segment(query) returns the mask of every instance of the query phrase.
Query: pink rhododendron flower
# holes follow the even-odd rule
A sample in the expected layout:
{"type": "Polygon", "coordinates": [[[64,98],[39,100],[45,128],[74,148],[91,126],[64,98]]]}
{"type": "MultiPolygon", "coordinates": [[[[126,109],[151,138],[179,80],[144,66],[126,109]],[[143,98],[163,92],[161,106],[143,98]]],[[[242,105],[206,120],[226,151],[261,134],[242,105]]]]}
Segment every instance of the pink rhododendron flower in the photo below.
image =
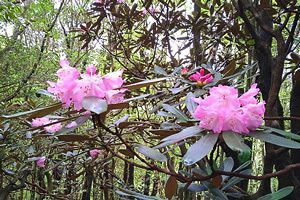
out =
{"type": "Polygon", "coordinates": [[[78,126],[78,124],[74,121],[66,125],[66,128],[74,128],[78,126]]]}
{"type": "Polygon", "coordinates": [[[37,166],[40,168],[41,168],[45,167],[46,157],[44,156],[42,157],[40,157],[36,162],[37,166]]]}
{"type": "Polygon", "coordinates": [[[101,150],[97,149],[92,149],[94,150],[90,150],[89,153],[92,158],[96,158],[103,152],[101,150]]]}
{"type": "Polygon", "coordinates": [[[122,86],[124,82],[121,76],[122,76],[123,70],[117,70],[119,71],[112,72],[107,74],[102,77],[102,81],[101,85],[102,89],[107,91],[108,90],[116,89],[122,86]]]}
{"type": "MultiPolygon", "coordinates": [[[[44,117],[40,118],[37,118],[33,119],[31,124],[33,128],[34,127],[37,127],[49,124],[57,121],[55,120],[49,120],[48,118],[44,117]]],[[[45,126],[44,129],[46,131],[50,133],[53,133],[59,131],[62,127],[61,123],[57,123],[49,126],[45,126]]]]}
{"type": "Polygon", "coordinates": [[[160,12],[159,8],[157,8],[152,6],[148,8],[148,11],[145,7],[142,11],[142,16],[145,16],[148,12],[153,15],[156,13],[160,12]]]}
{"type": "Polygon", "coordinates": [[[194,117],[200,120],[200,127],[207,130],[211,130],[215,133],[220,133],[223,131],[233,131],[239,133],[249,133],[250,130],[254,130],[258,127],[263,123],[263,116],[265,109],[264,102],[260,102],[254,97],[258,94],[259,90],[254,83],[249,90],[238,98],[238,90],[232,87],[220,85],[216,87],[211,88],[208,96],[205,99],[199,98],[193,100],[199,104],[196,109],[194,113],[194,117]]]}
{"type": "Polygon", "coordinates": [[[181,75],[186,75],[189,71],[190,70],[186,67],[183,67],[181,70],[181,75]]]}
{"type": "Polygon", "coordinates": [[[120,3],[125,3],[125,0],[117,0],[117,3],[122,4],[120,3]]]}
{"type": "Polygon", "coordinates": [[[83,106],[83,101],[85,97],[94,97],[105,100],[109,103],[121,103],[124,99],[124,94],[125,90],[121,88],[124,82],[122,76],[123,70],[119,70],[114,72],[109,73],[103,76],[97,75],[97,69],[95,65],[90,65],[86,66],[86,73],[81,74],[76,68],[70,66],[70,63],[65,59],[60,61],[61,68],[57,72],[58,79],[57,82],[48,82],[49,86],[48,91],[54,94],[63,103],[65,107],[70,107],[72,104],[77,111],[81,110],[83,106]]]}
{"type": "Polygon", "coordinates": [[[118,90],[110,90],[106,92],[106,98],[108,103],[111,104],[115,104],[123,102],[125,94],[123,93],[127,90],[125,89],[122,89],[118,90]]]}
{"type": "Polygon", "coordinates": [[[200,71],[195,73],[189,77],[190,80],[196,82],[197,82],[198,85],[202,86],[207,84],[211,82],[212,82],[213,78],[212,74],[210,73],[209,73],[205,75],[205,71],[202,67],[202,69],[200,69],[200,71]]]}

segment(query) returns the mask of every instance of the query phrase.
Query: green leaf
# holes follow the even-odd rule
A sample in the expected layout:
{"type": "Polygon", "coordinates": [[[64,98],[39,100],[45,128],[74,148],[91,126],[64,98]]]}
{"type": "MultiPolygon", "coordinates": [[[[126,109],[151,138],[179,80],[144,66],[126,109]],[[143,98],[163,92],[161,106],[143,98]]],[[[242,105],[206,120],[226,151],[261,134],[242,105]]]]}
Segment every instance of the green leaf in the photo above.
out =
{"type": "Polygon", "coordinates": [[[162,107],[167,111],[173,114],[179,119],[183,120],[184,121],[188,121],[189,119],[184,113],[177,109],[173,106],[171,106],[167,104],[162,104],[162,107]]]}
{"type": "Polygon", "coordinates": [[[267,132],[253,132],[248,135],[252,137],[263,141],[269,143],[284,147],[289,148],[300,149],[300,143],[296,142],[292,140],[281,137],[267,132]]]}
{"type": "Polygon", "coordinates": [[[82,107],[87,110],[90,111],[95,112],[93,113],[99,114],[104,112],[107,111],[108,107],[107,101],[96,97],[90,96],[92,97],[84,97],[83,101],[82,102],[82,107]]]}
{"type": "Polygon", "coordinates": [[[21,117],[29,115],[32,115],[29,118],[31,119],[39,117],[42,117],[54,112],[55,111],[61,108],[61,103],[57,103],[43,108],[40,108],[33,110],[23,112],[15,113],[17,114],[7,115],[2,115],[0,116],[0,120],[3,119],[12,119],[21,117]]]}
{"type": "Polygon", "coordinates": [[[118,188],[116,191],[117,194],[123,196],[127,196],[134,197],[140,200],[162,200],[159,198],[151,196],[147,196],[134,191],[129,190],[124,188],[118,188]]]}
{"type": "Polygon", "coordinates": [[[172,141],[177,142],[190,137],[197,135],[202,132],[202,129],[198,126],[191,126],[193,127],[189,127],[184,129],[178,133],[175,134],[167,137],[161,140],[164,141],[172,141]]]}
{"type": "Polygon", "coordinates": [[[140,145],[136,145],[135,150],[147,157],[152,159],[155,160],[162,162],[166,162],[167,161],[167,157],[158,151],[149,147],[139,144],[140,145]]]}
{"type": "Polygon", "coordinates": [[[268,194],[257,199],[258,200],[277,200],[282,199],[289,195],[290,194],[291,194],[294,189],[294,187],[293,186],[290,186],[283,188],[279,190],[276,192],[269,194],[268,194]]]}
{"type": "Polygon", "coordinates": [[[158,66],[156,66],[155,65],[154,70],[157,74],[161,74],[162,75],[167,76],[168,74],[164,69],[158,66]]]}
{"type": "Polygon", "coordinates": [[[218,139],[219,134],[207,134],[197,141],[196,143],[189,147],[189,148],[187,152],[184,156],[183,158],[185,166],[186,165],[191,165],[195,163],[205,157],[210,151],[216,143],[218,139]]]}
{"type": "Polygon", "coordinates": [[[233,132],[223,132],[222,135],[225,142],[228,146],[232,150],[240,152],[239,157],[239,159],[243,162],[244,162],[250,159],[251,151],[251,149],[244,143],[242,138],[241,135],[238,134],[233,132]]]}
{"type": "Polygon", "coordinates": [[[298,140],[300,141],[300,136],[296,134],[289,132],[287,132],[283,130],[270,127],[267,127],[267,131],[268,129],[272,132],[275,132],[286,137],[291,139],[298,140]]]}
{"type": "Polygon", "coordinates": [[[193,101],[193,98],[197,97],[193,94],[194,93],[189,92],[186,97],[185,103],[187,108],[191,115],[193,115],[194,111],[196,110],[197,104],[197,103],[193,101]]]}
{"type": "Polygon", "coordinates": [[[55,98],[56,96],[46,90],[42,89],[39,90],[35,93],[45,95],[50,97],[55,98]]]}

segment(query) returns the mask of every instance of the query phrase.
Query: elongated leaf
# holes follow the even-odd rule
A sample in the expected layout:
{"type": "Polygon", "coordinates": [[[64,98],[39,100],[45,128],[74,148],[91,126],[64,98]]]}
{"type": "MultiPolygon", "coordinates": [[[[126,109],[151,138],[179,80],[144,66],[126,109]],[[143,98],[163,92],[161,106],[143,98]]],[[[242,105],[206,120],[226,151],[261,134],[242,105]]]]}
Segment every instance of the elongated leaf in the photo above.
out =
{"type": "Polygon", "coordinates": [[[65,135],[58,135],[57,137],[60,141],[71,142],[84,142],[89,140],[93,140],[91,138],[85,135],[80,135],[76,134],[78,135],[72,134],[69,134],[65,135]]]}
{"type": "Polygon", "coordinates": [[[83,108],[89,111],[91,111],[97,114],[103,113],[103,112],[107,111],[108,107],[107,101],[99,98],[97,97],[85,97],[83,100],[82,104],[83,108]]]}
{"type": "Polygon", "coordinates": [[[290,132],[286,132],[286,131],[270,127],[267,127],[269,130],[275,132],[288,138],[290,138],[296,140],[300,140],[300,135],[295,134],[290,132]]]}
{"type": "Polygon", "coordinates": [[[232,150],[241,152],[241,154],[246,154],[250,156],[250,153],[251,149],[244,143],[242,138],[239,134],[231,132],[223,132],[222,135],[225,142],[228,146],[232,150]]]}
{"type": "Polygon", "coordinates": [[[162,200],[159,198],[151,196],[147,196],[139,193],[137,192],[122,188],[118,188],[118,190],[116,190],[116,193],[119,195],[123,196],[127,196],[134,197],[140,200],[162,200]]]}
{"type": "Polygon", "coordinates": [[[208,188],[204,185],[192,183],[187,189],[192,192],[200,192],[208,190],[208,188]]]}
{"type": "MultiPolygon", "coordinates": [[[[228,181],[223,187],[221,190],[225,190],[235,185],[241,181],[243,180],[243,178],[237,177],[231,177],[228,181]]],[[[239,173],[244,174],[250,175],[251,173],[251,169],[248,169],[244,170],[239,173]]]]}
{"type": "MultiPolygon", "coordinates": [[[[222,164],[220,168],[223,172],[224,171],[231,172],[234,166],[234,161],[232,157],[229,157],[225,159],[222,164]]],[[[222,175],[222,179],[224,180],[228,178],[228,176],[222,175]]]]}
{"type": "Polygon", "coordinates": [[[154,147],[153,148],[153,149],[157,149],[168,146],[169,145],[174,144],[174,142],[172,141],[165,141],[167,142],[163,142],[158,145],[154,147]]]}
{"type": "Polygon", "coordinates": [[[140,144],[136,146],[136,151],[137,151],[145,156],[154,160],[156,160],[162,162],[166,162],[167,160],[166,156],[162,154],[158,151],[149,147],[148,147],[140,144]]]}
{"type": "Polygon", "coordinates": [[[186,165],[191,165],[195,163],[205,157],[210,151],[216,143],[219,135],[215,134],[208,134],[204,136],[201,139],[191,146],[189,148],[187,152],[184,156],[183,158],[185,166],[186,165]]]}
{"type": "Polygon", "coordinates": [[[292,140],[281,137],[270,133],[262,132],[253,132],[255,133],[250,133],[249,136],[250,136],[268,143],[274,144],[280,146],[289,148],[300,149],[300,143],[296,142],[292,140]]]}
{"type": "Polygon", "coordinates": [[[162,107],[167,111],[173,114],[179,119],[183,120],[184,121],[188,121],[189,119],[185,114],[176,108],[167,104],[162,104],[162,107]]]}
{"type": "Polygon", "coordinates": [[[202,129],[198,126],[191,126],[193,127],[189,127],[184,129],[178,133],[170,136],[163,139],[162,138],[163,143],[165,141],[172,141],[177,142],[190,137],[197,135],[202,132],[202,129]]]}
{"type": "Polygon", "coordinates": [[[187,86],[185,87],[171,88],[168,89],[173,93],[171,94],[177,94],[181,92],[187,88],[189,88],[187,86]]]}
{"type": "Polygon", "coordinates": [[[138,89],[140,88],[149,86],[159,82],[167,80],[167,78],[165,77],[163,78],[159,78],[151,80],[147,80],[136,83],[130,84],[131,85],[126,85],[122,88],[128,88],[130,90],[138,89]]]}
{"type": "Polygon", "coordinates": [[[167,76],[168,74],[164,69],[158,66],[156,66],[155,65],[154,70],[157,74],[161,74],[162,75],[167,76]]]}
{"type": "Polygon", "coordinates": [[[43,108],[40,108],[33,110],[23,112],[15,113],[17,114],[7,115],[2,115],[0,116],[0,120],[3,119],[12,119],[29,115],[32,115],[28,118],[33,118],[45,116],[61,108],[61,103],[57,103],[43,108]]]}
{"type": "Polygon", "coordinates": [[[196,97],[193,93],[189,92],[186,97],[185,103],[187,108],[191,115],[193,115],[196,109],[197,105],[197,103],[192,99],[196,97]]]}
{"type": "Polygon", "coordinates": [[[289,186],[284,188],[283,188],[279,190],[276,192],[263,196],[259,198],[257,199],[259,200],[278,200],[283,199],[290,194],[291,194],[294,189],[294,187],[293,186],[289,186]]]}
{"type": "Polygon", "coordinates": [[[35,93],[45,95],[50,97],[55,98],[56,96],[46,90],[42,89],[39,90],[35,93]]]}
{"type": "Polygon", "coordinates": [[[167,181],[165,187],[165,195],[168,199],[172,199],[172,198],[175,194],[177,190],[178,186],[178,184],[176,178],[172,176],[170,176],[167,181]]]}

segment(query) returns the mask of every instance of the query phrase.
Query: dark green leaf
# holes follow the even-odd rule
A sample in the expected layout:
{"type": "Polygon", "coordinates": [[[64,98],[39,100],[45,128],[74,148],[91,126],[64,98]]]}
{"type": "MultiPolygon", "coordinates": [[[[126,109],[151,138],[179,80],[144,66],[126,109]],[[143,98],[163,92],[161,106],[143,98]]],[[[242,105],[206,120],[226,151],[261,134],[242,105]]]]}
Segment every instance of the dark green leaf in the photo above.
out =
{"type": "Polygon", "coordinates": [[[293,186],[290,186],[283,188],[279,190],[278,191],[261,197],[256,200],[278,200],[283,199],[290,194],[291,194],[294,189],[294,187],[293,186]]]}
{"type": "Polygon", "coordinates": [[[245,161],[249,160],[250,158],[251,149],[244,143],[242,138],[241,135],[238,134],[233,132],[223,132],[222,135],[225,142],[228,146],[232,150],[240,152],[239,157],[239,159],[240,157],[242,162],[245,161]]]}
{"type": "Polygon", "coordinates": [[[298,149],[300,149],[300,143],[296,142],[292,140],[281,137],[270,133],[264,132],[252,132],[254,133],[250,133],[249,136],[263,141],[269,143],[284,147],[298,149]]]}

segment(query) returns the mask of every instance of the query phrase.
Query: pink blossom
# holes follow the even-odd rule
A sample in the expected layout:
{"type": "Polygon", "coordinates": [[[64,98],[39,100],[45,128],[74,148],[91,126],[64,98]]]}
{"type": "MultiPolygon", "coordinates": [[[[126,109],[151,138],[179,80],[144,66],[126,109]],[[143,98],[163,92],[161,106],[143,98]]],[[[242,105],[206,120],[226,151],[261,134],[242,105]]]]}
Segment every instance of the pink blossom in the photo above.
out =
{"type": "Polygon", "coordinates": [[[86,68],[86,73],[89,75],[95,75],[97,70],[96,66],[94,65],[88,65],[86,68]]]}
{"type": "Polygon", "coordinates": [[[156,7],[150,6],[152,7],[147,8],[149,9],[144,8],[142,11],[142,16],[145,16],[148,12],[152,15],[154,15],[156,13],[160,12],[160,9],[156,7]]]}
{"type": "Polygon", "coordinates": [[[51,123],[51,122],[48,118],[44,117],[40,118],[37,118],[33,119],[31,123],[32,127],[37,127],[45,125],[51,123]]]}
{"type": "Polygon", "coordinates": [[[106,92],[106,99],[109,105],[110,104],[115,104],[123,102],[125,94],[123,93],[127,90],[126,89],[123,89],[119,90],[110,90],[106,92]]]}
{"type": "Polygon", "coordinates": [[[202,86],[207,84],[211,82],[212,82],[213,78],[212,74],[210,73],[209,73],[205,75],[205,72],[203,68],[201,69],[200,70],[200,71],[193,74],[189,77],[190,80],[196,82],[197,82],[198,85],[202,86]]]}
{"type": "Polygon", "coordinates": [[[102,77],[102,83],[101,83],[103,91],[104,90],[110,90],[120,88],[123,84],[124,82],[121,76],[122,76],[123,70],[117,70],[119,71],[112,72],[107,74],[102,77]]]}
{"type": "Polygon", "coordinates": [[[104,98],[105,96],[105,92],[101,87],[102,80],[101,79],[99,75],[94,75],[90,76],[86,75],[82,75],[82,79],[76,81],[76,87],[73,91],[73,97],[72,99],[74,103],[74,107],[77,111],[78,110],[82,109],[82,102],[84,98],[84,97],[95,96],[93,97],[104,98]]]}
{"type": "Polygon", "coordinates": [[[44,156],[42,157],[40,157],[36,162],[37,166],[40,168],[46,167],[45,166],[46,157],[44,156]]]}
{"type": "Polygon", "coordinates": [[[66,125],[66,128],[70,128],[68,129],[73,128],[74,128],[78,126],[78,124],[74,121],[66,125]]]}
{"type": "Polygon", "coordinates": [[[186,75],[189,71],[190,70],[186,67],[183,67],[181,70],[181,75],[186,75]]]}
{"type": "MultiPolygon", "coordinates": [[[[37,127],[46,125],[52,123],[56,122],[56,120],[49,120],[48,118],[44,117],[40,118],[37,118],[33,119],[31,124],[33,128],[34,127],[37,127]]],[[[55,124],[47,126],[44,127],[44,130],[50,133],[53,133],[59,131],[62,127],[61,123],[55,123],[55,124]]]]}
{"type": "Polygon", "coordinates": [[[117,0],[117,3],[122,4],[120,3],[125,3],[125,0],[117,0]]]}
{"type": "Polygon", "coordinates": [[[89,153],[92,158],[96,158],[103,152],[101,150],[97,149],[92,149],[94,150],[90,150],[89,153]]]}
{"type": "Polygon", "coordinates": [[[72,104],[77,111],[81,110],[82,108],[83,99],[86,97],[95,97],[101,99],[107,100],[108,103],[121,103],[124,99],[124,90],[120,89],[125,81],[122,78],[123,70],[119,70],[114,72],[109,73],[101,77],[100,75],[96,73],[97,69],[95,65],[88,65],[86,68],[86,73],[81,74],[76,68],[70,66],[70,63],[65,59],[60,61],[61,68],[57,72],[58,80],[55,82],[48,82],[49,86],[48,91],[52,93],[63,103],[64,107],[70,107],[72,104]]]}
{"type": "Polygon", "coordinates": [[[259,103],[255,97],[260,90],[256,88],[256,84],[253,84],[249,91],[238,97],[238,90],[232,87],[220,85],[216,87],[211,88],[207,97],[203,99],[202,98],[194,99],[194,101],[198,103],[198,105],[194,113],[194,117],[200,120],[199,126],[207,130],[211,130],[215,133],[220,133],[223,131],[231,131],[239,133],[249,133],[250,130],[254,130],[258,127],[263,123],[263,115],[265,111],[264,102],[259,103]]]}

